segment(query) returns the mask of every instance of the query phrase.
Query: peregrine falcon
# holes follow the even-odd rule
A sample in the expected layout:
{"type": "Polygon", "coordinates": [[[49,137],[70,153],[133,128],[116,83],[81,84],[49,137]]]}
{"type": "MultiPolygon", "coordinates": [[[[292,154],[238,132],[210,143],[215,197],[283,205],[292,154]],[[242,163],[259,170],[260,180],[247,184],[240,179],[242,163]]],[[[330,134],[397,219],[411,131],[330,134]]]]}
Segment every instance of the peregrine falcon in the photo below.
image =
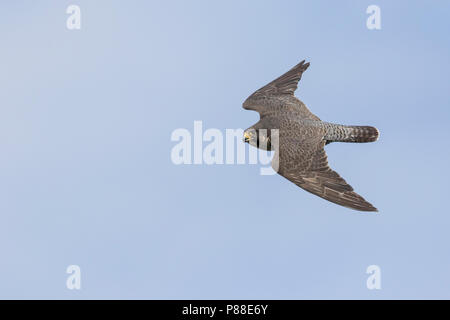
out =
{"type": "Polygon", "coordinates": [[[303,60],[287,72],[255,92],[247,98],[243,104],[244,109],[257,111],[260,115],[260,120],[254,125],[244,131],[244,141],[255,147],[266,150],[274,150],[275,154],[272,163],[272,168],[279,174],[305,190],[318,196],[342,206],[361,211],[378,211],[375,207],[358,194],[354,192],[352,187],[337,173],[329,167],[324,146],[332,142],[372,142],[378,140],[379,132],[375,127],[367,126],[350,126],[331,123],[322,121],[308,109],[304,103],[294,96],[295,91],[303,73],[310,65],[303,60]]]}

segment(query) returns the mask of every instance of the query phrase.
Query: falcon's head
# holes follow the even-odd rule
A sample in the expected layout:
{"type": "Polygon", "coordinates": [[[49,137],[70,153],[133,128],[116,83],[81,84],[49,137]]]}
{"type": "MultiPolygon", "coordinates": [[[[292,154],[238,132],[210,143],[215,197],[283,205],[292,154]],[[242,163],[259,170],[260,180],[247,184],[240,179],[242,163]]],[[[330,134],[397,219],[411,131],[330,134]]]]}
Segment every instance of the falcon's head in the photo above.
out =
{"type": "Polygon", "coordinates": [[[250,143],[250,145],[252,141],[257,141],[257,137],[256,130],[252,129],[248,129],[244,131],[243,136],[243,141],[246,143],[250,143]]]}
{"type": "Polygon", "coordinates": [[[259,148],[266,150],[271,150],[271,144],[270,137],[267,133],[268,130],[260,130],[252,128],[248,128],[250,129],[245,130],[243,136],[243,142],[248,143],[253,146],[259,148]]]}

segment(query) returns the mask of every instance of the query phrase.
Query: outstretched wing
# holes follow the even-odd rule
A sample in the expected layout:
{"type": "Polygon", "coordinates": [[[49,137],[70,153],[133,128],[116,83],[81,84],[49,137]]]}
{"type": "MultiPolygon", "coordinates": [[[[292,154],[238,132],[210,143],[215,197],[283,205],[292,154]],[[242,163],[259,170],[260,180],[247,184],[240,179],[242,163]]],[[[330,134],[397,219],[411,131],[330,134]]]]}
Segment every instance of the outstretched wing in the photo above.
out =
{"type": "MultiPolygon", "coordinates": [[[[278,173],[305,190],[327,200],[342,206],[361,211],[378,211],[375,207],[358,194],[354,192],[352,187],[337,173],[329,167],[326,154],[324,148],[325,140],[314,147],[303,144],[304,149],[298,150],[294,154],[295,146],[291,142],[285,141],[284,145],[280,146],[278,161],[275,166],[278,166],[278,173]]],[[[277,171],[277,167],[273,168],[277,171]]]]}
{"type": "Polygon", "coordinates": [[[320,119],[310,112],[303,102],[302,102],[293,95],[298,86],[298,83],[301,78],[303,73],[310,65],[303,60],[287,72],[255,92],[246,99],[243,104],[243,109],[258,111],[261,115],[272,110],[274,108],[280,111],[280,106],[284,109],[298,113],[304,117],[316,120],[320,119]]]}
{"type": "Polygon", "coordinates": [[[293,96],[295,91],[298,87],[298,83],[304,71],[308,68],[310,64],[305,62],[305,59],[287,72],[263,87],[258,90],[252,94],[249,98],[254,98],[258,96],[283,95],[281,94],[291,95],[293,96]]]}

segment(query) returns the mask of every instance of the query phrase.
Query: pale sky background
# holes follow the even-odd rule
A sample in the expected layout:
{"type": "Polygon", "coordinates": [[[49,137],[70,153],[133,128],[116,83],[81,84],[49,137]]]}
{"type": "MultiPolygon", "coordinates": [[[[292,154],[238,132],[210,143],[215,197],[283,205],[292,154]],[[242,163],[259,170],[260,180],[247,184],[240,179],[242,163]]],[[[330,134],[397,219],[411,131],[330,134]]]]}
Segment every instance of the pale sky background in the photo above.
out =
{"type": "Polygon", "coordinates": [[[125,299],[335,299],[450,298],[450,213],[448,207],[449,188],[450,54],[450,1],[42,1],[3,1],[0,5],[1,70],[0,75],[0,298],[125,299]],[[251,93],[304,59],[312,62],[296,93],[321,119],[331,122],[377,126],[381,133],[379,142],[368,144],[333,144],[326,147],[331,164],[359,193],[381,210],[378,214],[361,213],[343,208],[307,193],[280,176],[259,176],[259,165],[176,166],[170,161],[171,133],[175,128],[193,129],[193,120],[202,120],[205,128],[247,128],[257,121],[258,114],[241,109],[242,102],[251,93]],[[382,30],[366,29],[366,7],[372,3],[381,7],[382,30]],[[66,9],[71,3],[81,6],[81,30],[70,31],[66,27],[66,9]],[[382,290],[366,289],[366,268],[373,264],[381,266],[382,290]],[[81,266],[81,291],[66,289],[66,267],[73,264],[81,266]]]}

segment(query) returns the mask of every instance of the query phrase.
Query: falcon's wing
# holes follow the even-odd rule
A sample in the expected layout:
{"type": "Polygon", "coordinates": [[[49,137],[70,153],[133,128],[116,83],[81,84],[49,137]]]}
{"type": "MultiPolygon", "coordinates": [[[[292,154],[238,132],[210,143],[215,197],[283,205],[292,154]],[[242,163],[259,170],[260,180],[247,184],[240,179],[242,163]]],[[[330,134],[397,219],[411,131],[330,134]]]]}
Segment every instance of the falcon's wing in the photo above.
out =
{"type": "Polygon", "coordinates": [[[258,96],[262,96],[279,95],[284,94],[293,96],[296,89],[297,89],[298,83],[301,78],[303,72],[308,68],[310,64],[305,62],[305,59],[287,72],[255,92],[248,99],[258,96]]]}
{"type": "Polygon", "coordinates": [[[352,187],[337,173],[329,167],[326,154],[324,148],[325,141],[320,142],[319,145],[302,145],[307,149],[302,149],[300,154],[297,149],[295,153],[291,152],[297,148],[292,142],[286,141],[280,146],[277,163],[272,165],[276,172],[279,165],[278,173],[298,186],[307,191],[334,203],[353,209],[363,211],[379,211],[358,194],[354,192],[352,187]]]}
{"type": "Polygon", "coordinates": [[[303,73],[310,65],[303,60],[287,72],[255,92],[246,99],[243,104],[244,109],[257,111],[261,114],[270,111],[270,107],[277,107],[281,105],[290,110],[299,113],[306,118],[317,120],[320,119],[313,114],[312,114],[303,103],[294,96],[294,93],[298,86],[298,83],[303,73]]]}

